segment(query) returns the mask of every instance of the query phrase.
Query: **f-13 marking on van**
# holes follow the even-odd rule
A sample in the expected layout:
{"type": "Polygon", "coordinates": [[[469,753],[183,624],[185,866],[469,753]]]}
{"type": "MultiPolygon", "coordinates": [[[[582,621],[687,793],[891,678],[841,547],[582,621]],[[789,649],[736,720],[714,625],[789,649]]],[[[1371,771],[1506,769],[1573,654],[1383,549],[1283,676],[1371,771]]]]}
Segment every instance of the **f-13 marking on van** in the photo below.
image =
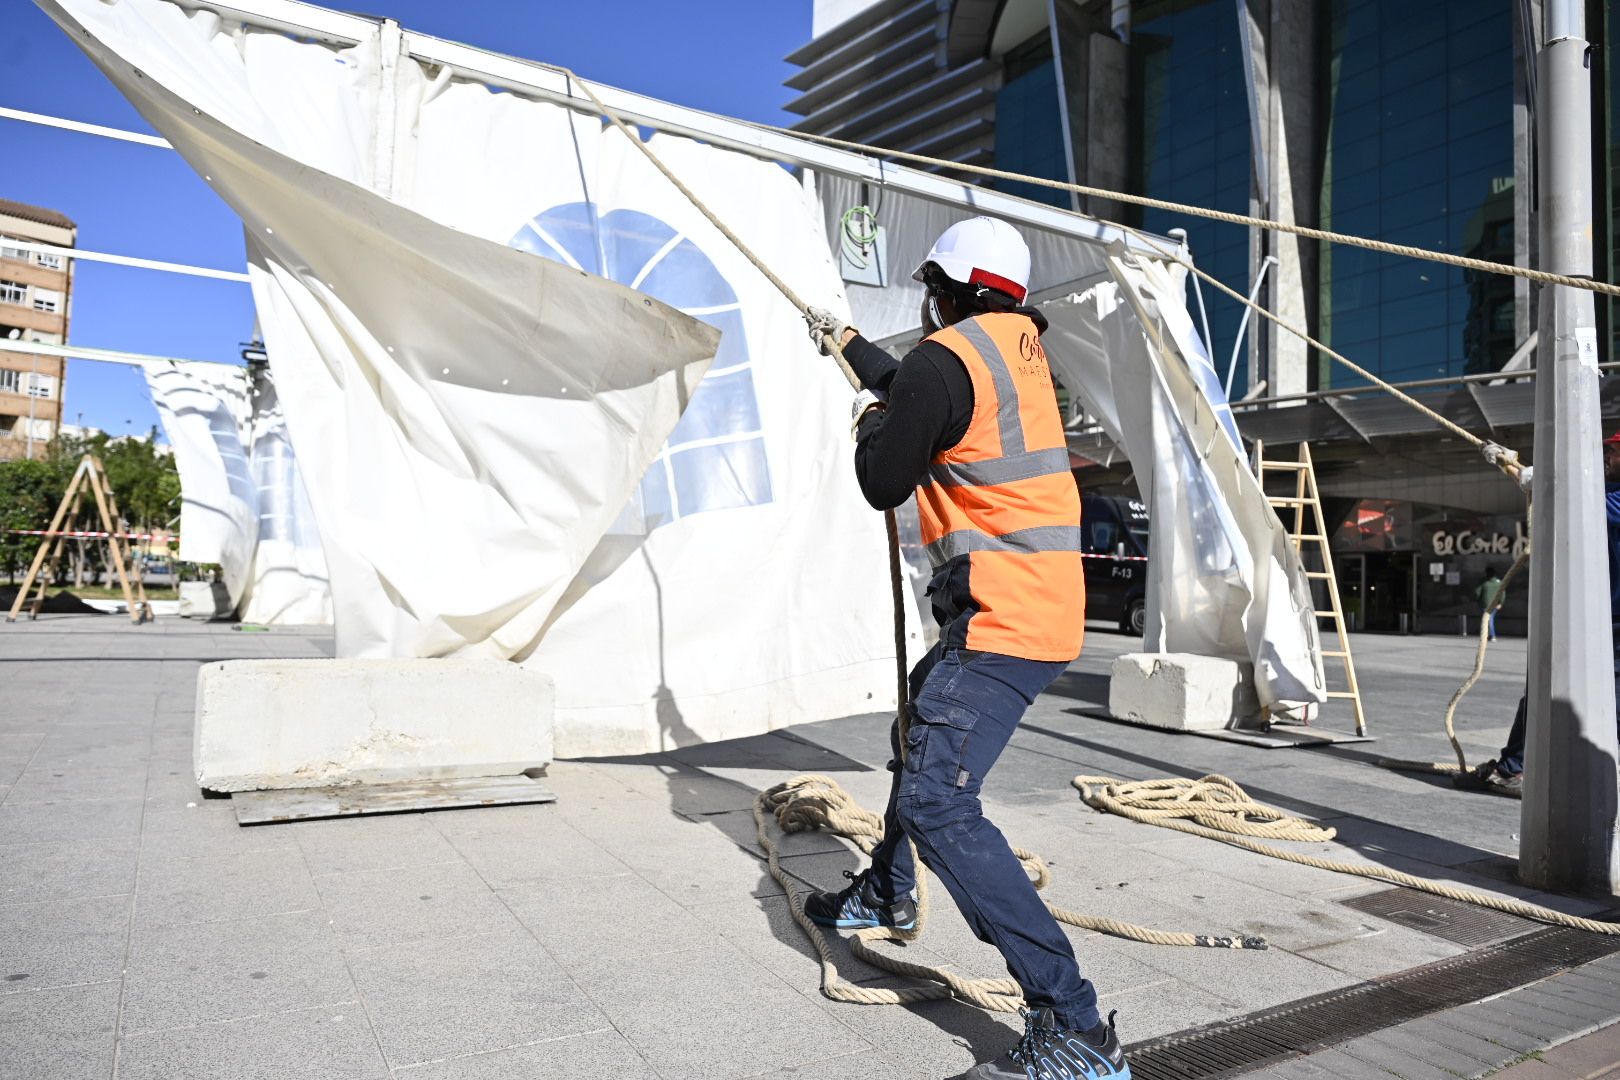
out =
{"type": "Polygon", "coordinates": [[[1122,632],[1141,636],[1145,631],[1145,597],[1149,544],[1149,522],[1147,508],[1140,500],[1121,496],[1091,495],[1082,494],[1082,551],[1085,567],[1087,620],[1117,621],[1122,632]]]}

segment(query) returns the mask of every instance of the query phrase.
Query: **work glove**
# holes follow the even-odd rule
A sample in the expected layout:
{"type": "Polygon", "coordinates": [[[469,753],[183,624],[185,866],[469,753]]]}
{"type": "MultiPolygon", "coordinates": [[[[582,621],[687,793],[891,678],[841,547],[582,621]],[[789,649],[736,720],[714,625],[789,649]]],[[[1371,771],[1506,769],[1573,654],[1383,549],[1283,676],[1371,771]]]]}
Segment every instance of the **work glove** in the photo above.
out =
{"type": "Polygon", "coordinates": [[[863,389],[856,396],[852,404],[851,417],[851,439],[858,439],[859,427],[866,414],[874,410],[882,410],[886,407],[887,393],[863,389]]]}
{"type": "Polygon", "coordinates": [[[832,355],[827,339],[829,335],[833,341],[841,346],[845,336],[851,328],[831,312],[823,308],[809,307],[804,315],[810,337],[823,355],[832,355]]]}

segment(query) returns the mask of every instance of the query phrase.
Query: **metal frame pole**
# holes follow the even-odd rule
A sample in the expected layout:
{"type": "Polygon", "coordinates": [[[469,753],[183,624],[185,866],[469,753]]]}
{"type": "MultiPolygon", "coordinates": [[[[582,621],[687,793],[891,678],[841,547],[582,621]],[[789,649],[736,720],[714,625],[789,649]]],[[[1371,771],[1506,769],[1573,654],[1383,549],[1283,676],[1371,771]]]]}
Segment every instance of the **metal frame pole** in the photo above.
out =
{"type": "MultiPolygon", "coordinates": [[[[1551,286],[1543,298],[1537,363],[1528,717],[1519,874],[1523,882],[1544,889],[1602,894],[1620,892],[1620,857],[1616,824],[1620,811],[1613,644],[1608,585],[1595,311],[1591,292],[1551,286]]],[[[1593,265],[1590,76],[1587,64],[1583,0],[1545,0],[1545,40],[1538,58],[1539,210],[1544,268],[1569,275],[1590,277],[1593,265]]]]}

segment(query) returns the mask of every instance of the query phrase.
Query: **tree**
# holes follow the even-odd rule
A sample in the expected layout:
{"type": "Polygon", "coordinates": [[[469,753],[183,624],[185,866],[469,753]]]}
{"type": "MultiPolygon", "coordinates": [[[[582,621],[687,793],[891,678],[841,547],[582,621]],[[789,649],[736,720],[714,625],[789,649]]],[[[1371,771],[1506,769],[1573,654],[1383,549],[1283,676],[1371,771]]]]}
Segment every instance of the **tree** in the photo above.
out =
{"type": "MultiPolygon", "coordinates": [[[[0,568],[12,579],[29,564],[41,538],[18,534],[10,530],[46,530],[84,453],[96,454],[104,464],[112,491],[124,521],[136,532],[148,532],[171,519],[181,490],[172,454],[157,453],[155,428],[148,439],[110,439],[104,432],[88,438],[59,436],[49,444],[44,459],[0,462],[0,568]]],[[[83,545],[89,571],[99,563],[100,542],[83,545]]],[[[93,513],[93,499],[81,507],[81,519],[87,509],[93,513]]]]}
{"type": "Polygon", "coordinates": [[[11,581],[29,563],[38,547],[41,537],[21,535],[11,530],[42,530],[47,528],[67,484],[57,463],[49,460],[16,460],[0,462],[0,564],[11,581]]]}
{"type": "Polygon", "coordinates": [[[148,532],[172,518],[180,492],[180,483],[172,454],[158,454],[155,427],[146,439],[127,438],[111,439],[103,432],[89,438],[59,437],[50,444],[48,456],[65,469],[63,487],[85,452],[95,454],[104,464],[112,490],[122,516],[137,532],[148,532]]]}

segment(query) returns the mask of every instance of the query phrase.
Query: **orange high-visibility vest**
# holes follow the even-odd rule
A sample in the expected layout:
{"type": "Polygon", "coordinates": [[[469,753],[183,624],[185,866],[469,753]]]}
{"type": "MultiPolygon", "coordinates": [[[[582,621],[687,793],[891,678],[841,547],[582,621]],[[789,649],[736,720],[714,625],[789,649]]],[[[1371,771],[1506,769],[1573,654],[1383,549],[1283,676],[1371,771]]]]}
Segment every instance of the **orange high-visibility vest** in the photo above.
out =
{"type": "Polygon", "coordinates": [[[960,358],[971,378],[975,402],[969,427],[957,445],[935,456],[917,493],[922,539],[934,568],[934,606],[946,621],[941,634],[945,645],[1044,661],[1071,661],[1080,654],[1084,625],[1084,588],[1078,488],[1071,473],[1066,442],[1050,370],[1035,323],[1026,315],[1011,312],[982,314],[930,335],[960,358]]]}

